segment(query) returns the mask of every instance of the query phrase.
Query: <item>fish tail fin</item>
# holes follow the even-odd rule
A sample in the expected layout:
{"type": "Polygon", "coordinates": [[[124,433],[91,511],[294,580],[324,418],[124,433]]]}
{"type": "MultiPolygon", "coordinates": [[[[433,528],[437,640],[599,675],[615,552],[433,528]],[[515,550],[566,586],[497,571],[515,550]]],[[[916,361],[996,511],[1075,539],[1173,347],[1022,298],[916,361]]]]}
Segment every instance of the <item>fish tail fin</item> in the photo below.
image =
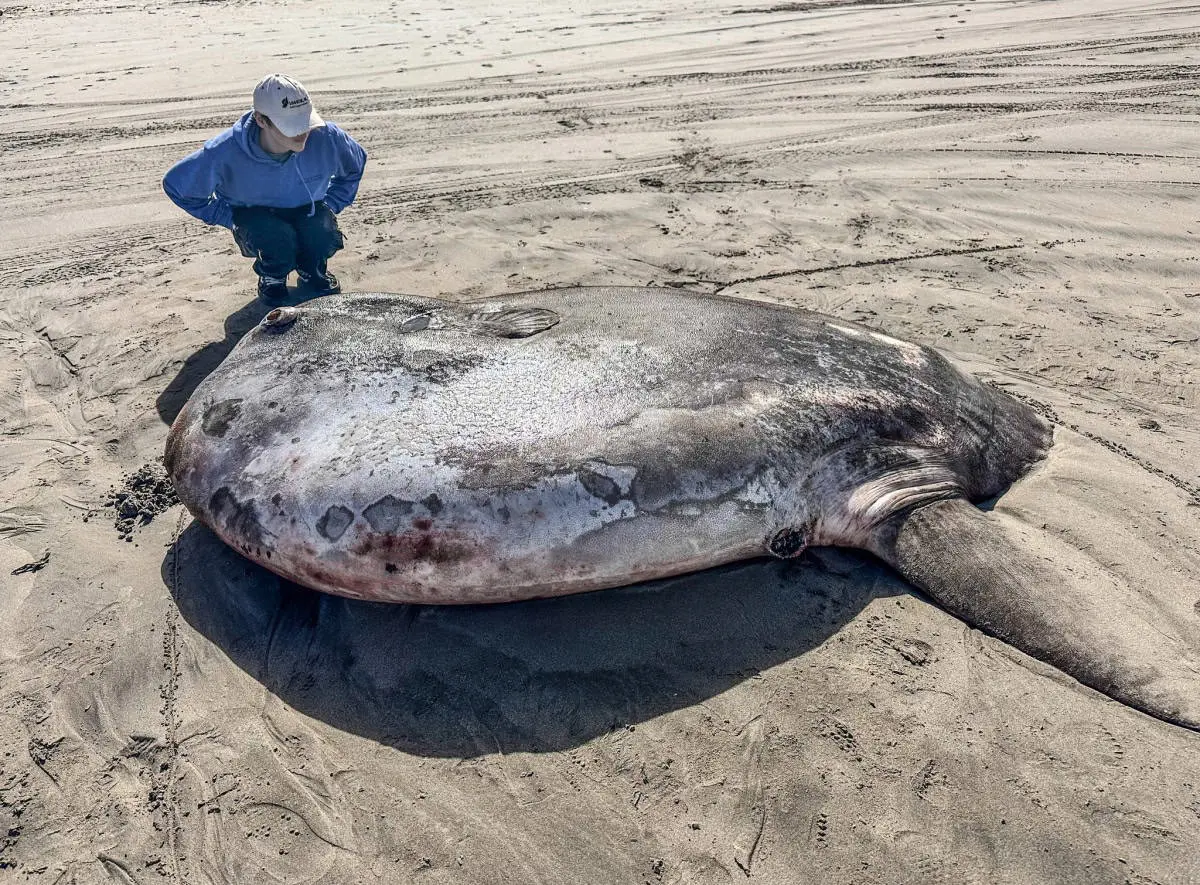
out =
{"type": "Polygon", "coordinates": [[[1083,684],[1154,717],[1189,729],[1200,730],[1200,661],[1194,632],[1148,596],[1126,585],[1084,554],[1045,532],[1004,513],[985,513],[961,498],[933,502],[892,518],[878,528],[870,549],[940,605],[969,624],[1057,668],[1083,684]]]}

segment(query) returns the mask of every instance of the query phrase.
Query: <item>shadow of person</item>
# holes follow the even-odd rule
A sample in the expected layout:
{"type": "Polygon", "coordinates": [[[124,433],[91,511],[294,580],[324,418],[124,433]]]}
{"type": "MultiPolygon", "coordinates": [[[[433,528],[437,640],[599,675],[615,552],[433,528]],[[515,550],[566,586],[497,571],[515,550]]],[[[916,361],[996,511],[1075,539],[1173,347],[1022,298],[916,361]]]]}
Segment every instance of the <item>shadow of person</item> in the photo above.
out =
{"type": "Polygon", "coordinates": [[[872,559],[852,552],[824,550],[806,562],[754,561],[638,586],[552,599],[487,606],[420,606],[360,602],[308,590],[283,580],[235,553],[200,523],[192,523],[165,558],[162,573],[186,622],[224,651],[231,660],[292,707],[339,728],[418,755],[462,758],[500,751],[551,751],[575,747],[603,733],[708,699],[763,670],[812,649],[838,631],[875,596],[904,592],[905,585],[872,559]]]}
{"type": "Polygon", "coordinates": [[[233,348],[249,330],[256,326],[272,308],[257,298],[227,317],[224,325],[225,337],[221,342],[211,342],[186,359],[176,376],[159,395],[156,400],[156,407],[161,420],[168,426],[172,424],[185,403],[197,387],[228,355],[233,348]]]}

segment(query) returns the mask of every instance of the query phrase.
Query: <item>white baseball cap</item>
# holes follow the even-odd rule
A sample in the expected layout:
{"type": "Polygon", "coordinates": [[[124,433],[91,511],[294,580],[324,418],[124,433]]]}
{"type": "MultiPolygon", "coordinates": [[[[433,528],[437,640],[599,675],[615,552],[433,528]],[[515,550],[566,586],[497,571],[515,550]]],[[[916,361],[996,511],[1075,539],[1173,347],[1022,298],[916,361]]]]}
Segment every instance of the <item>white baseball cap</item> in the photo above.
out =
{"type": "Polygon", "coordinates": [[[317,113],[305,88],[297,81],[285,75],[275,73],[264,77],[256,86],[253,95],[253,109],[268,117],[277,129],[286,136],[294,137],[312,129],[323,126],[325,122],[317,113]]]}

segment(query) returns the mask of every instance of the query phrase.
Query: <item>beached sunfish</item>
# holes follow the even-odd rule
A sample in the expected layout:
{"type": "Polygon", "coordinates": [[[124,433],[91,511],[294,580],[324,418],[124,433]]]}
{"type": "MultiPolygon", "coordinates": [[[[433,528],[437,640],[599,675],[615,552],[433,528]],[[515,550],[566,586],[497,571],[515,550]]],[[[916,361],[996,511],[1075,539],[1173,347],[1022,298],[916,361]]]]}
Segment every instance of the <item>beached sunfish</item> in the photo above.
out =
{"type": "Polygon", "coordinates": [[[414,603],[494,603],[596,590],[761,556],[795,557],[814,544],[869,550],[962,620],[1059,668],[1090,687],[1170,722],[1200,729],[1200,670],[1194,632],[1157,614],[1128,587],[1097,587],[1066,566],[1028,553],[1016,519],[976,508],[1036,466],[1052,445],[1053,431],[1031,408],[959,371],[937,352],[852,323],[796,308],[660,288],[577,288],[508,295],[468,304],[380,293],[329,298],[271,311],[196,390],[171,428],[165,462],[180,497],[193,514],[244,555],[288,579],[319,590],[362,599],[414,603]]]}

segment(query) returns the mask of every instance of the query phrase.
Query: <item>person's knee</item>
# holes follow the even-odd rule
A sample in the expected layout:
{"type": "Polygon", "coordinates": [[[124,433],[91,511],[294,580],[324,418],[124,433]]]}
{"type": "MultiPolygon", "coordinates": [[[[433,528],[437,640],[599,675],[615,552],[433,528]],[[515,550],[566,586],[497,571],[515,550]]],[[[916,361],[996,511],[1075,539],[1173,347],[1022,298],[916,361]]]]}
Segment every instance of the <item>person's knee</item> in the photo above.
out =
{"type": "Polygon", "coordinates": [[[326,259],[344,247],[344,236],[338,224],[336,216],[323,202],[319,202],[311,219],[306,219],[306,223],[300,233],[304,249],[315,257],[326,259]]]}
{"type": "Polygon", "coordinates": [[[325,236],[322,241],[320,250],[326,259],[342,249],[345,243],[344,236],[339,227],[335,225],[331,230],[327,231],[325,236]]]}

